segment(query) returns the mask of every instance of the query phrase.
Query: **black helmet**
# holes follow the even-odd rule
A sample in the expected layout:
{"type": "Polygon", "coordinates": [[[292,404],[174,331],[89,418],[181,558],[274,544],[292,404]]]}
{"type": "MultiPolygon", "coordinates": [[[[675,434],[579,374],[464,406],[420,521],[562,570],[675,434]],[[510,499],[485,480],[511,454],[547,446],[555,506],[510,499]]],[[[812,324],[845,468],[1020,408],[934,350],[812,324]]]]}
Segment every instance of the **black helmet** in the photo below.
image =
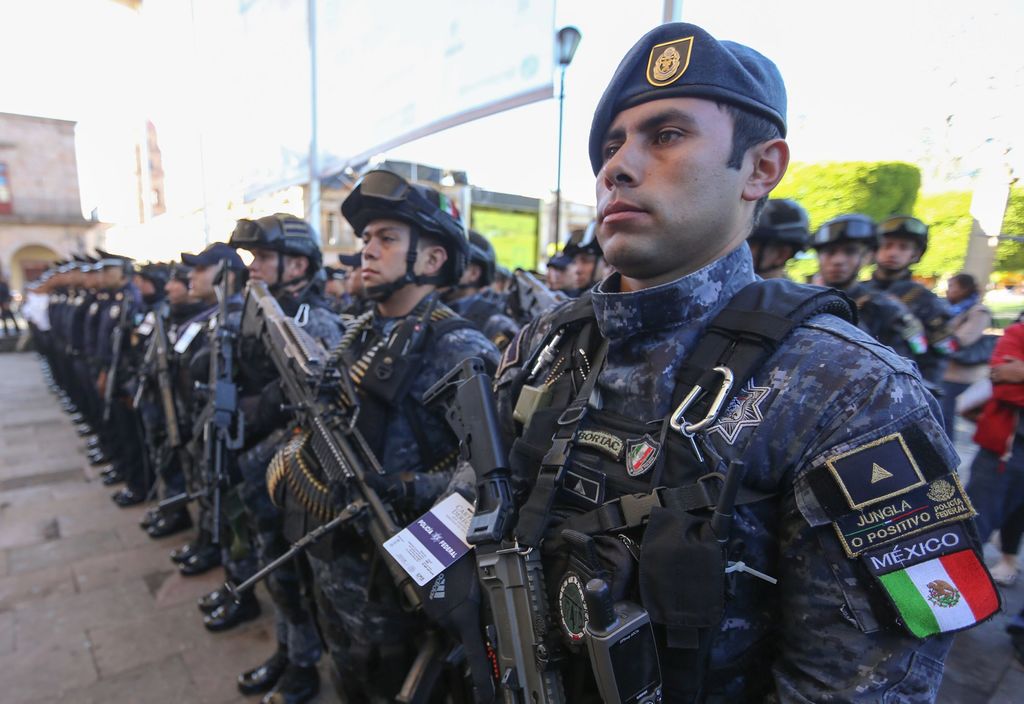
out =
{"type": "Polygon", "coordinates": [[[495,251],[488,239],[474,230],[469,230],[469,262],[478,264],[482,268],[482,273],[476,284],[481,287],[490,285],[494,280],[497,263],[495,251]]]}
{"type": "Polygon", "coordinates": [[[566,256],[572,258],[579,254],[592,254],[598,257],[603,256],[603,250],[596,236],[596,220],[589,223],[583,235],[578,243],[567,243],[563,251],[566,256]]]}
{"type": "Polygon", "coordinates": [[[819,227],[812,239],[811,246],[818,249],[831,244],[851,241],[864,243],[874,250],[878,248],[877,226],[869,216],[861,214],[848,214],[831,219],[819,227]]]}
{"type": "Polygon", "coordinates": [[[307,222],[295,216],[284,213],[276,213],[254,220],[242,219],[238,221],[228,243],[232,247],[250,250],[257,249],[272,250],[284,255],[306,257],[309,261],[308,276],[312,277],[322,267],[322,255],[311,228],[307,222]]]}
{"type": "Polygon", "coordinates": [[[922,254],[926,251],[928,244],[928,226],[920,220],[911,216],[899,215],[894,215],[881,222],[878,228],[880,237],[897,237],[912,240],[918,244],[922,254]]]}
{"type": "Polygon", "coordinates": [[[757,224],[749,236],[749,241],[773,242],[792,246],[796,252],[806,249],[808,245],[809,235],[809,218],[806,210],[795,201],[788,199],[772,199],[767,202],[761,214],[757,224]]]}
{"type": "Polygon", "coordinates": [[[374,170],[363,176],[341,206],[341,211],[359,237],[370,222],[376,219],[396,219],[410,224],[412,229],[405,276],[400,281],[387,285],[387,289],[376,286],[378,297],[385,297],[395,290],[409,283],[431,283],[441,286],[458,284],[469,258],[469,242],[466,232],[458,218],[458,212],[453,202],[445,195],[429,187],[410,183],[398,175],[386,170],[374,170]],[[420,231],[438,239],[449,255],[441,276],[429,277],[415,276],[413,269],[416,258],[416,247],[420,231]]]}

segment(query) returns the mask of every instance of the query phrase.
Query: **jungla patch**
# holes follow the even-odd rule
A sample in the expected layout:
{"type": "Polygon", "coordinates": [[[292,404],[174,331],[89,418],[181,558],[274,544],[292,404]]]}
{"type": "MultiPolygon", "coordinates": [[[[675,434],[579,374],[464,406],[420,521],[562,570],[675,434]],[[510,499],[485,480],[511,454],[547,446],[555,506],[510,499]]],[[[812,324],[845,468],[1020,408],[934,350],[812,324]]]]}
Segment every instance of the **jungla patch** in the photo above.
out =
{"type": "Polygon", "coordinates": [[[893,498],[872,504],[869,508],[839,517],[833,523],[836,533],[848,556],[854,557],[883,546],[893,544],[942,525],[965,520],[976,514],[955,473],[943,478],[901,494],[893,498]]]}
{"type": "Polygon", "coordinates": [[[873,504],[890,499],[925,484],[925,479],[901,433],[897,432],[827,459],[825,463],[850,507],[857,510],[873,504]]]}
{"type": "Polygon", "coordinates": [[[721,414],[715,423],[707,429],[707,434],[716,433],[722,436],[728,444],[733,444],[744,428],[750,428],[758,426],[763,420],[761,406],[771,392],[771,387],[754,386],[752,382],[748,382],[747,387],[732,400],[725,413],[721,414]]]}
{"type": "Polygon", "coordinates": [[[604,453],[616,460],[621,460],[625,441],[609,432],[598,430],[581,430],[577,432],[574,442],[579,445],[592,448],[604,453]]]}

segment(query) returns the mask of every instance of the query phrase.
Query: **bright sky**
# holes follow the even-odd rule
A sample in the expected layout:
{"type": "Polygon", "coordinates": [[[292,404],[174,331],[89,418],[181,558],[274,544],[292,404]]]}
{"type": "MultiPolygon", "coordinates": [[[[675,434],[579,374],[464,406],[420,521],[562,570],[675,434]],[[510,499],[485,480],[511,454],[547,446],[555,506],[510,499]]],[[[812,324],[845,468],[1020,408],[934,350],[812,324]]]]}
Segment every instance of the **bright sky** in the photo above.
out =
{"type": "MultiPolygon", "coordinates": [[[[908,160],[923,167],[928,188],[940,190],[946,177],[970,174],[987,140],[994,140],[1018,174],[1024,172],[1024,56],[1018,45],[1024,33],[1024,4],[1016,0],[987,0],[977,3],[949,0],[867,0],[843,4],[813,0],[683,0],[683,18],[701,25],[719,38],[736,40],[756,48],[779,64],[789,90],[790,141],[795,160],[908,160]]],[[[146,0],[142,17],[110,0],[0,0],[0,61],[5,68],[0,110],[77,120],[83,211],[98,206],[105,221],[129,221],[135,213],[132,143],[149,117],[157,124],[167,177],[167,199],[170,210],[189,211],[200,203],[199,125],[239,125],[246,111],[210,111],[210,92],[239,79],[236,74],[210,75],[210,63],[194,50],[187,0],[146,0]]],[[[557,102],[550,100],[470,123],[389,151],[386,156],[467,171],[473,183],[491,189],[533,195],[547,194],[555,187],[557,102]]],[[[593,179],[585,149],[593,108],[619,60],[637,38],[660,21],[663,0],[558,0],[555,25],[575,24],[584,36],[567,76],[563,194],[582,202],[593,202],[593,179]]],[[[206,144],[208,188],[231,181],[232,162],[224,157],[245,144],[206,144]]],[[[204,12],[232,14],[239,0],[201,0],[204,12]]],[[[233,51],[239,47],[218,45],[199,36],[207,51],[233,51]]],[[[352,96],[353,109],[365,109],[374,96],[352,96]]]]}

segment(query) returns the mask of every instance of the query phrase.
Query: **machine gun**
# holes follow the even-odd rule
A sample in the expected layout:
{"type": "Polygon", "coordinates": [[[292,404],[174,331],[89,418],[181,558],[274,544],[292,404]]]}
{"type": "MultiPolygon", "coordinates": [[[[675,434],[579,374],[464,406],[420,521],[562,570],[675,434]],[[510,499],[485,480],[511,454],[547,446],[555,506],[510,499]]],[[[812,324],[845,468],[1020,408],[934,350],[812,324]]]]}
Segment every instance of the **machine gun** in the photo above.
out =
{"type": "Polygon", "coordinates": [[[511,534],[517,517],[508,458],[501,434],[489,376],[482,360],[470,357],[432,386],[424,396],[424,404],[441,403],[445,409],[446,419],[460,440],[464,457],[473,467],[477,482],[477,506],[466,539],[475,549],[477,575],[486,597],[490,618],[483,635],[495,653],[498,694],[506,704],[558,704],[566,701],[560,673],[553,665],[548,629],[549,622],[540,551],[521,547],[511,534]]]}
{"type": "Polygon", "coordinates": [[[509,316],[522,326],[564,302],[571,299],[563,292],[550,290],[534,273],[517,267],[512,276],[512,281],[510,285],[507,307],[509,316]]]}
{"type": "Polygon", "coordinates": [[[117,383],[118,370],[120,363],[129,306],[127,295],[122,295],[119,321],[112,335],[111,341],[112,347],[112,354],[111,363],[107,372],[104,391],[104,404],[102,420],[105,425],[109,422],[117,383]]]}
{"type": "MultiPolygon", "coordinates": [[[[338,527],[360,518],[403,599],[403,607],[410,611],[422,609],[422,600],[411,578],[383,547],[383,543],[399,532],[400,528],[391,510],[367,481],[368,472],[384,475],[384,470],[355,424],[358,416],[358,400],[347,371],[320,344],[297,325],[294,319],[286,315],[263,281],[250,281],[242,320],[242,335],[259,338],[279,373],[281,386],[287,402],[284,408],[294,413],[299,426],[309,434],[308,448],[316,458],[330,485],[345,487],[353,499],[331,519],[301,538],[285,553],[240,585],[226,585],[227,591],[236,595],[244,592],[307,547],[338,527]]],[[[401,702],[425,702],[436,674],[438,639],[432,634],[428,634],[412,668],[406,676],[397,698],[401,702]]]]}
{"type": "Polygon", "coordinates": [[[238,390],[234,378],[236,341],[238,332],[228,313],[227,300],[230,295],[230,282],[224,262],[215,278],[218,307],[216,325],[211,346],[209,383],[207,387],[208,399],[194,430],[193,437],[201,436],[204,445],[203,460],[205,475],[204,487],[196,492],[188,492],[166,499],[159,504],[159,510],[166,513],[201,497],[211,497],[213,520],[211,531],[213,544],[220,544],[221,493],[226,481],[226,466],[228,451],[240,449],[243,445],[245,422],[238,401],[238,390]]]}

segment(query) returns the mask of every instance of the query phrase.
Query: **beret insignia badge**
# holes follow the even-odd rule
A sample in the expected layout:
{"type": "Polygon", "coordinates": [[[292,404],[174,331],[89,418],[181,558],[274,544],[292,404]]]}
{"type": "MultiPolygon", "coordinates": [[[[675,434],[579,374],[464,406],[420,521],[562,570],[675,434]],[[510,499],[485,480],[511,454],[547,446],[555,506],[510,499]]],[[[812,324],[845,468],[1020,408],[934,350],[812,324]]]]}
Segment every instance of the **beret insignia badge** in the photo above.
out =
{"type": "Polygon", "coordinates": [[[647,67],[646,78],[651,85],[657,87],[667,86],[674,82],[685,73],[689,64],[694,37],[691,36],[655,45],[651,50],[647,67]]]}

